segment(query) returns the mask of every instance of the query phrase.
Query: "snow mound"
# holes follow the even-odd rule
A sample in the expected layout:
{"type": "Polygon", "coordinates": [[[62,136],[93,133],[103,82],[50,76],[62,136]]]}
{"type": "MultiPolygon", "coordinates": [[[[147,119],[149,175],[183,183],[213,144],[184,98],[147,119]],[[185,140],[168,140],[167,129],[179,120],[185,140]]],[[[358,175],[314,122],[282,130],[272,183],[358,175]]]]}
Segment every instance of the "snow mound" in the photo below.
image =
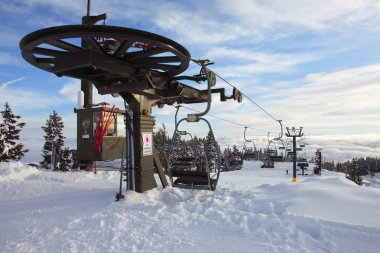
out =
{"type": "Polygon", "coordinates": [[[0,164],[0,182],[16,180],[23,180],[28,177],[34,174],[41,173],[39,172],[41,171],[34,167],[26,165],[20,162],[6,162],[0,164]]]}
{"type": "Polygon", "coordinates": [[[291,164],[277,164],[275,169],[260,169],[261,163],[251,162],[245,163],[242,170],[223,173],[217,191],[204,191],[190,190],[168,187],[164,189],[158,188],[142,193],[126,192],[124,201],[114,202],[119,180],[119,172],[101,171],[97,174],[75,171],[62,173],[43,170],[27,177],[22,181],[4,181],[0,183],[0,252],[178,252],[304,252],[308,253],[321,252],[377,252],[380,239],[380,223],[378,217],[380,189],[356,186],[346,179],[343,174],[323,171],[322,176],[298,176],[298,183],[292,183],[292,177],[284,172],[291,169],[291,164]]]}

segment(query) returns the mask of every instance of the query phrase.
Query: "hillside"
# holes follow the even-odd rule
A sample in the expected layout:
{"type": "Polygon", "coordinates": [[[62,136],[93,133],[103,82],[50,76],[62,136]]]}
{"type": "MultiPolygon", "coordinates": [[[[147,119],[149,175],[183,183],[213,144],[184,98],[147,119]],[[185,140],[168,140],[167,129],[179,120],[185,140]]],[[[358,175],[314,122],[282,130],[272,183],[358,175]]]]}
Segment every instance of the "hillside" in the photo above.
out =
{"type": "Polygon", "coordinates": [[[292,168],[290,163],[276,163],[276,169],[262,169],[259,162],[245,162],[243,170],[223,173],[216,192],[187,190],[169,187],[165,189],[159,188],[143,193],[127,192],[125,200],[118,202],[114,201],[120,175],[116,172],[100,172],[96,174],[76,171],[64,173],[41,170],[19,163],[0,163],[0,252],[314,252],[378,252],[380,239],[380,188],[359,186],[344,178],[343,174],[323,171],[321,176],[299,176],[297,183],[291,183],[291,175],[286,175],[285,171],[292,168]]]}

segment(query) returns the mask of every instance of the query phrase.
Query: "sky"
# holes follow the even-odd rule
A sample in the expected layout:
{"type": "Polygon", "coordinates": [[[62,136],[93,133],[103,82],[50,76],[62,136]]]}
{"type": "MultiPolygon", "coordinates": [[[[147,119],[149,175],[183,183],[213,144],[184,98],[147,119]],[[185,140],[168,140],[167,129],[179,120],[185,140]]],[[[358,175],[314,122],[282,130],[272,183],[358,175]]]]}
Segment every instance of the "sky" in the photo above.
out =
{"type": "MultiPolygon", "coordinates": [[[[322,148],[327,160],[344,160],[359,156],[380,156],[380,53],[380,2],[373,0],[334,0],[326,1],[298,0],[280,1],[245,0],[235,1],[230,0],[206,1],[197,0],[183,1],[130,1],[112,0],[106,1],[92,0],[91,15],[107,13],[108,18],[105,24],[144,30],[170,38],[187,48],[193,59],[211,59],[214,63],[210,68],[240,90],[248,97],[267,111],[273,118],[269,116],[248,99],[239,104],[235,101],[221,102],[214,96],[210,114],[237,124],[208,117],[219,142],[226,146],[235,144],[242,148],[244,141],[244,126],[248,126],[247,138],[254,140],[257,146],[265,146],[268,131],[270,138],[278,137],[280,130],[279,124],[272,118],[282,120],[285,127],[303,127],[310,157],[316,148],[322,148]]],[[[75,145],[76,120],[77,92],[81,88],[78,80],[54,75],[36,68],[25,61],[20,54],[19,43],[22,37],[36,30],[53,26],[79,24],[86,13],[87,0],[12,0],[0,0],[0,105],[8,102],[15,113],[21,116],[26,125],[22,134],[23,139],[37,154],[43,133],[41,129],[52,111],[56,110],[63,118],[68,145],[75,145]]],[[[157,125],[165,124],[172,135],[175,109],[167,106],[162,109],[154,108],[157,125]]],[[[122,101],[105,96],[95,95],[95,101],[104,101],[122,107],[122,101]]],[[[231,87],[219,79],[216,88],[226,88],[227,94],[231,94],[231,87]]],[[[196,74],[200,69],[192,63],[186,74],[196,74]]],[[[189,105],[192,109],[203,110],[205,105],[189,105]]],[[[184,118],[189,111],[181,108],[180,115],[184,118]]],[[[206,84],[190,84],[203,90],[206,84]]]]}

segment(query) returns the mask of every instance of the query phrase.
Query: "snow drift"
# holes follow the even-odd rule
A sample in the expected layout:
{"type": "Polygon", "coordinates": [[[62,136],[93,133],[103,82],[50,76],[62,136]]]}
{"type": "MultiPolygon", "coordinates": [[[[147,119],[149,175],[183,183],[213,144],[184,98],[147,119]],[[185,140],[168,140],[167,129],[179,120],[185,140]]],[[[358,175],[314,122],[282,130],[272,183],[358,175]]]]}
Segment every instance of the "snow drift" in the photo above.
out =
{"type": "Polygon", "coordinates": [[[299,182],[292,184],[290,175],[286,175],[285,170],[291,170],[291,163],[276,163],[276,169],[262,169],[259,162],[246,162],[242,170],[222,174],[217,191],[194,191],[169,187],[165,189],[159,188],[143,193],[127,192],[124,201],[114,203],[119,177],[118,172],[100,172],[96,175],[84,172],[71,172],[63,173],[41,170],[18,163],[0,164],[0,252],[199,252],[378,252],[380,239],[380,218],[378,217],[380,190],[376,188],[358,186],[347,180],[342,174],[323,171],[322,176],[311,176],[299,177],[299,182]]]}

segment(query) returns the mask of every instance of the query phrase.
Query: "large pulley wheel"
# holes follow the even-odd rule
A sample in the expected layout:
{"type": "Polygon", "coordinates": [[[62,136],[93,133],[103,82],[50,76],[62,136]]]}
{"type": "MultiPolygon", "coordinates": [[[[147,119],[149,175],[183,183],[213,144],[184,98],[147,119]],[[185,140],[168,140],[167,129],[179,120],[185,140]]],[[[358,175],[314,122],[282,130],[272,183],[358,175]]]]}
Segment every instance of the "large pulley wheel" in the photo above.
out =
{"type": "Polygon", "coordinates": [[[24,37],[20,43],[20,48],[22,52],[22,56],[31,64],[39,68],[60,75],[55,68],[55,64],[62,58],[68,59],[85,51],[89,51],[115,58],[124,62],[137,69],[145,69],[158,72],[169,77],[177,75],[183,72],[188,68],[190,57],[189,52],[182,46],[174,41],[156,34],[134,29],[112,26],[88,25],[67,25],[48,28],[36,31],[24,37]]]}

